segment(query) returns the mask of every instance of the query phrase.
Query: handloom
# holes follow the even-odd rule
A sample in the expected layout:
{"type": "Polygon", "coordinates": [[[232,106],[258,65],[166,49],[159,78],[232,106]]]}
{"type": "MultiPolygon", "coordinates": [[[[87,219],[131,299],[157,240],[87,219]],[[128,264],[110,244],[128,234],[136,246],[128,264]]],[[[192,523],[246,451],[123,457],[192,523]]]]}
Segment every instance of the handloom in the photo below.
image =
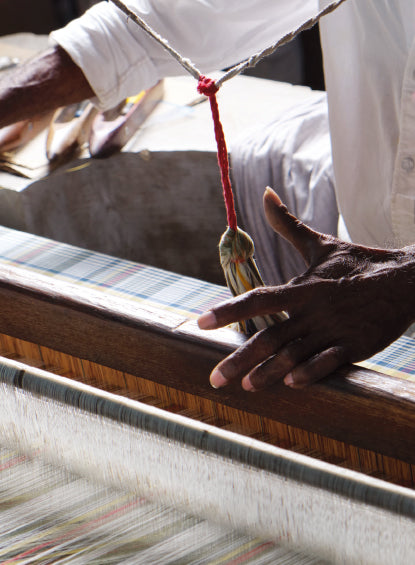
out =
{"type": "MultiPolygon", "coordinates": [[[[40,477],[47,477],[59,492],[60,484],[47,462],[74,474],[69,483],[73,497],[61,487],[76,526],[69,531],[78,535],[76,562],[81,562],[91,533],[88,519],[78,522],[75,495],[77,482],[88,503],[86,507],[103,529],[91,546],[98,556],[107,542],[113,552],[118,539],[121,551],[132,552],[125,562],[249,563],[248,559],[220,561],[215,552],[243,554],[242,546],[251,548],[258,562],[278,563],[278,551],[282,562],[311,563],[326,561],[352,563],[408,563],[415,557],[415,497],[413,488],[414,450],[415,347],[412,339],[404,337],[369,362],[379,371],[386,365],[397,377],[351,366],[305,391],[294,391],[282,385],[263,393],[249,394],[234,386],[228,391],[213,391],[207,381],[212,366],[245,338],[229,329],[210,333],[198,331],[194,318],[212,304],[230,295],[226,288],[15,231],[1,227],[0,345],[4,358],[0,364],[1,395],[0,426],[4,469],[18,467],[25,456],[29,461],[22,471],[32,477],[41,466],[40,477]],[[170,559],[165,545],[165,557],[133,557],[153,540],[161,540],[148,523],[149,536],[123,530],[128,512],[138,513],[141,526],[145,515],[157,515],[170,533],[175,532],[183,553],[186,538],[195,542],[195,530],[217,543],[190,556],[170,559]],[[101,504],[120,521],[111,527],[101,504]],[[153,507],[154,503],[167,505],[167,516],[153,507]],[[120,487],[133,494],[124,499],[121,492],[120,487]],[[112,544],[105,536],[110,528],[112,544]],[[97,487],[84,482],[92,478],[97,487]]],[[[40,563],[51,542],[34,539],[24,528],[13,505],[31,498],[10,485],[3,520],[11,526],[2,536],[16,534],[25,550],[7,553],[10,564],[23,552],[40,563]]],[[[37,489],[47,521],[61,528],[59,535],[47,534],[64,546],[65,559],[70,560],[71,536],[63,527],[63,507],[46,516],[53,502],[41,480],[37,489]]],[[[37,523],[38,515],[27,521],[37,523]]]]}
{"type": "MultiPolygon", "coordinates": [[[[413,486],[413,383],[355,367],[347,367],[307,391],[292,391],[283,386],[252,396],[235,386],[220,392],[210,389],[207,377],[212,367],[245,338],[226,329],[208,335],[197,330],[193,317],[228,294],[223,288],[30,236],[1,230],[4,269],[0,284],[0,302],[2,310],[0,346],[6,358],[0,362],[0,437],[6,447],[1,453],[4,469],[16,471],[6,484],[3,554],[8,562],[37,562],[214,563],[320,563],[324,560],[345,563],[410,563],[415,557],[415,494],[407,486],[413,486]],[[42,492],[37,498],[19,486],[20,477],[42,492]],[[85,501],[86,516],[79,517],[79,501],[85,501]],[[21,516],[28,516],[28,524],[21,524],[21,516]]],[[[399,371],[413,379],[414,349],[412,340],[401,338],[386,355],[403,357],[403,351],[410,351],[399,371]]]]}

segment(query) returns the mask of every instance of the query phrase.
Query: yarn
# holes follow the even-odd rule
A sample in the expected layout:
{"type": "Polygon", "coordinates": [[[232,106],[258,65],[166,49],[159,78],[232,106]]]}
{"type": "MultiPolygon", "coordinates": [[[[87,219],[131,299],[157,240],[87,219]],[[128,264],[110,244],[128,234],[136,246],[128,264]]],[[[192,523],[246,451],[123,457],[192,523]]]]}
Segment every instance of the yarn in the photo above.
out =
{"type": "Polygon", "coordinates": [[[229,173],[229,168],[228,153],[222,125],[220,119],[219,110],[216,95],[218,89],[214,80],[201,75],[197,87],[198,92],[209,97],[210,104],[214,125],[214,129],[217,146],[217,155],[221,178],[226,209],[228,226],[235,231],[237,230],[237,219],[231,183],[229,173]]]}

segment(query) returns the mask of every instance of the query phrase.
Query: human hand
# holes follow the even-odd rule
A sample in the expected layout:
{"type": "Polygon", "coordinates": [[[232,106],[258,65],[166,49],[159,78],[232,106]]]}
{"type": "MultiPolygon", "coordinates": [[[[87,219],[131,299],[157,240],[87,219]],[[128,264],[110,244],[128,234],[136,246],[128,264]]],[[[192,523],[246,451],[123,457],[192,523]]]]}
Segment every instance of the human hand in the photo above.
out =
{"type": "Polygon", "coordinates": [[[201,329],[213,329],[260,315],[272,315],[285,311],[290,316],[284,321],[277,321],[275,325],[259,332],[217,365],[210,375],[211,385],[217,388],[236,380],[242,380],[242,387],[249,392],[262,389],[283,379],[285,384],[294,388],[302,388],[326,376],[345,363],[360,361],[381,350],[401,335],[415,319],[415,246],[395,250],[375,249],[345,242],[331,236],[315,232],[289,213],[275,192],[267,188],[263,199],[267,220],[273,229],[292,244],[303,257],[308,267],[307,271],[284,285],[273,287],[260,287],[217,306],[199,318],[198,323],[201,329]]]}

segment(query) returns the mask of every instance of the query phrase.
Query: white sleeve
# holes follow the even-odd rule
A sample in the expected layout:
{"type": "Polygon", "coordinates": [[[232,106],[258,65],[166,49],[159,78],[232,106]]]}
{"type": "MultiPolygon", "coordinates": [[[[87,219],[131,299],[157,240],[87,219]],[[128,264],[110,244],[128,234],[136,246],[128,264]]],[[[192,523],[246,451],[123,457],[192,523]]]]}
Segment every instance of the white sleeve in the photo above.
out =
{"type": "MultiPolygon", "coordinates": [[[[125,4],[143,18],[157,33],[165,38],[183,56],[189,58],[204,73],[230,66],[268,46],[315,14],[318,9],[318,0],[126,0],[125,4]]],[[[185,72],[167,52],[110,2],[100,2],[87,11],[84,15],[51,34],[51,40],[59,44],[82,69],[97,97],[99,106],[104,109],[115,105],[124,98],[152,85],[163,77],[181,74],[185,72]]]]}

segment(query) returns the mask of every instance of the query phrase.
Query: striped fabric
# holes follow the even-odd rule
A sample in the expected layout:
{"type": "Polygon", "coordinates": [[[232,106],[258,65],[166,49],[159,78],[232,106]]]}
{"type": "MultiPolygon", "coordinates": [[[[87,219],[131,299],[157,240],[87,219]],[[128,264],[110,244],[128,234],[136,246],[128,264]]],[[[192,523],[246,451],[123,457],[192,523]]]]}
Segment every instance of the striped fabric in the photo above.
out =
{"type": "MultiPolygon", "coordinates": [[[[164,565],[226,565],[254,564],[261,565],[313,565],[324,564],[320,559],[291,551],[286,548],[218,526],[168,507],[158,505],[133,495],[102,486],[44,463],[37,452],[29,456],[16,453],[11,448],[0,447],[0,563],[5,564],[37,564],[62,563],[98,565],[129,564],[164,565]]],[[[91,288],[139,303],[144,302],[193,318],[216,303],[231,296],[226,288],[161,270],[0,227],[0,264],[15,266],[63,281],[91,288]]]]}
{"type": "Polygon", "coordinates": [[[384,350],[365,361],[358,364],[364,367],[374,370],[393,377],[404,379],[410,381],[415,382],[415,339],[405,336],[404,335],[384,350]]]}
{"type": "MultiPolygon", "coordinates": [[[[88,287],[136,302],[146,303],[191,318],[195,318],[213,305],[230,297],[230,293],[227,288],[144,265],[79,248],[22,232],[0,227],[0,263],[13,265],[64,281],[88,287]]],[[[415,381],[415,339],[404,336],[383,351],[360,365],[394,377],[415,381]]]]}
{"type": "Polygon", "coordinates": [[[0,263],[17,266],[64,281],[81,285],[137,302],[146,302],[163,309],[169,310],[188,317],[195,318],[214,304],[231,297],[227,288],[141,264],[82,249],[29,234],[0,227],[0,263]]]}

